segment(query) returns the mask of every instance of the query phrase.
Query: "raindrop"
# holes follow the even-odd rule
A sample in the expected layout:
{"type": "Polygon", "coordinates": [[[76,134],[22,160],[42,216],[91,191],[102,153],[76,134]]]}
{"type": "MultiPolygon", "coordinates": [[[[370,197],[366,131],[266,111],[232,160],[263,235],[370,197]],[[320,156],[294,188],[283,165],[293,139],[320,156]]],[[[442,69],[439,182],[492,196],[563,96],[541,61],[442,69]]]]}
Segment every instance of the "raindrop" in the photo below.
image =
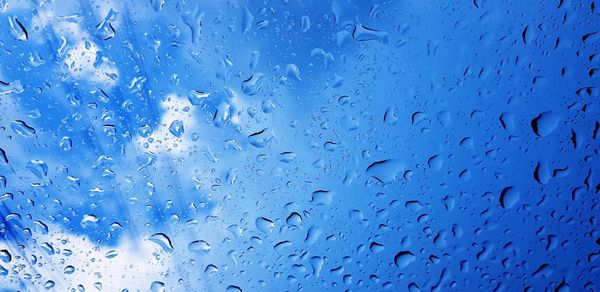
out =
{"type": "Polygon", "coordinates": [[[503,189],[500,194],[499,200],[500,204],[503,208],[508,209],[514,207],[518,202],[520,198],[520,191],[514,187],[510,186],[503,189]]]}
{"type": "Polygon", "coordinates": [[[168,236],[163,233],[156,233],[152,235],[147,239],[157,244],[161,247],[164,252],[169,253],[173,252],[174,250],[171,240],[168,236]]]}
{"type": "Polygon", "coordinates": [[[184,128],[183,121],[179,120],[176,120],[172,122],[169,127],[169,132],[173,135],[178,138],[180,138],[183,136],[184,132],[184,128]]]}
{"type": "Polygon", "coordinates": [[[268,219],[264,217],[260,217],[256,219],[255,223],[257,228],[261,231],[268,234],[269,233],[271,233],[275,227],[275,223],[269,219],[268,219]]]}
{"type": "Polygon", "coordinates": [[[270,129],[266,128],[258,132],[252,134],[248,136],[248,142],[255,147],[260,148],[267,146],[274,136],[273,132],[270,129]]]}
{"type": "Polygon", "coordinates": [[[561,115],[552,111],[548,111],[540,114],[531,121],[531,125],[533,130],[535,134],[541,137],[547,136],[551,134],[558,126],[562,118],[561,115]]]}
{"type": "Polygon", "coordinates": [[[378,41],[384,44],[388,43],[388,33],[384,31],[380,31],[363,26],[362,24],[357,24],[352,33],[353,38],[358,41],[368,41],[373,40],[378,41]]]}
{"type": "Polygon", "coordinates": [[[406,267],[416,260],[416,257],[412,252],[408,251],[400,251],[395,255],[394,260],[395,265],[400,268],[404,268],[406,267]]]}
{"type": "Polygon", "coordinates": [[[20,41],[27,41],[28,39],[28,33],[24,26],[19,19],[15,17],[13,18],[9,17],[8,19],[11,30],[11,33],[14,39],[20,41]]]}
{"type": "Polygon", "coordinates": [[[263,73],[255,73],[254,75],[242,82],[241,88],[244,93],[251,96],[257,94],[258,92],[262,87],[262,81],[265,76],[263,73]]]}
{"type": "Polygon", "coordinates": [[[190,252],[197,253],[203,255],[204,255],[208,254],[211,248],[211,247],[206,241],[202,240],[195,240],[197,241],[193,241],[188,245],[188,249],[190,252]]]}
{"type": "Polygon", "coordinates": [[[36,130],[32,127],[26,124],[24,121],[20,120],[16,120],[11,123],[11,127],[14,132],[21,136],[28,138],[33,136],[36,132],[36,130]]]}
{"type": "Polygon", "coordinates": [[[44,161],[40,160],[32,160],[27,163],[26,168],[37,177],[37,178],[42,179],[47,176],[48,168],[47,164],[44,161]]]}

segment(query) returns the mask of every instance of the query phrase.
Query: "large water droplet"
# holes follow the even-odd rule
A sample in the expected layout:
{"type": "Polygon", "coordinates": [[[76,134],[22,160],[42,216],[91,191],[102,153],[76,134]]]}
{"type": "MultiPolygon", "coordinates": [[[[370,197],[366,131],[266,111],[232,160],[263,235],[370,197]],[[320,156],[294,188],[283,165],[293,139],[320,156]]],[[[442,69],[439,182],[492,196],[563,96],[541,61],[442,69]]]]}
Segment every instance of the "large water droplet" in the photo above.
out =
{"type": "Polygon", "coordinates": [[[255,73],[255,74],[251,76],[251,77],[244,81],[242,83],[241,87],[243,92],[248,95],[255,95],[262,87],[262,81],[265,75],[262,73],[255,73]]]}
{"type": "Polygon", "coordinates": [[[170,133],[175,136],[179,138],[180,138],[183,136],[184,132],[184,126],[183,121],[179,120],[175,120],[170,124],[169,129],[170,133]]]}
{"type": "Polygon", "coordinates": [[[99,220],[99,218],[98,217],[92,214],[87,214],[83,216],[80,223],[80,225],[84,228],[97,228],[99,220]]]}
{"type": "Polygon", "coordinates": [[[264,217],[260,217],[256,219],[255,223],[257,228],[261,231],[265,233],[271,233],[275,227],[275,223],[269,219],[264,217]]]}
{"type": "Polygon", "coordinates": [[[48,171],[48,167],[46,163],[44,161],[40,160],[32,160],[27,163],[26,168],[37,177],[40,179],[42,179],[46,176],[48,171]]]}
{"type": "Polygon", "coordinates": [[[367,167],[366,172],[368,175],[384,183],[389,183],[395,180],[399,173],[403,173],[405,169],[405,163],[399,160],[395,159],[388,159],[379,161],[373,163],[367,167]]]}
{"type": "Polygon", "coordinates": [[[7,165],[8,165],[9,161],[5,151],[1,148],[0,149],[0,164],[7,165]]]}
{"type": "Polygon", "coordinates": [[[191,253],[192,252],[204,255],[208,254],[211,248],[211,247],[206,241],[202,240],[197,240],[190,243],[189,242],[188,249],[191,253]]]}
{"type": "Polygon", "coordinates": [[[307,232],[306,239],[305,237],[305,242],[309,244],[315,244],[319,238],[320,238],[323,233],[323,229],[321,227],[315,226],[311,226],[307,232]]]}
{"type": "Polygon", "coordinates": [[[197,90],[191,90],[188,94],[188,99],[191,104],[195,106],[203,106],[206,100],[210,95],[211,94],[207,93],[197,90]]]}
{"type": "Polygon", "coordinates": [[[403,268],[407,266],[416,260],[416,257],[412,252],[408,251],[401,251],[396,254],[394,258],[394,262],[399,268],[403,268]]]}
{"type": "Polygon", "coordinates": [[[152,235],[147,239],[157,244],[161,247],[164,252],[169,253],[173,252],[174,250],[171,240],[166,234],[162,233],[156,233],[152,235]]]}
{"type": "Polygon", "coordinates": [[[358,41],[368,41],[373,40],[378,41],[384,44],[388,42],[388,33],[384,31],[377,30],[366,27],[361,24],[357,24],[352,33],[353,38],[358,41]]]}
{"type": "Polygon", "coordinates": [[[11,31],[11,33],[14,39],[20,41],[27,41],[28,39],[28,33],[25,27],[20,20],[16,17],[10,17],[8,18],[11,31]]]}
{"type": "Polygon", "coordinates": [[[318,191],[314,191],[311,195],[311,202],[316,204],[319,205],[330,205],[332,202],[334,193],[332,191],[324,190],[316,190],[318,191]]]}
{"type": "Polygon", "coordinates": [[[16,120],[11,123],[11,127],[14,132],[24,137],[32,137],[36,132],[36,130],[32,127],[26,124],[24,121],[20,120],[16,120]]]}
{"type": "Polygon", "coordinates": [[[558,126],[562,118],[561,115],[552,111],[548,111],[540,114],[531,121],[531,125],[533,130],[535,134],[541,137],[547,136],[551,134],[558,126]]]}
{"type": "Polygon", "coordinates": [[[258,148],[262,148],[268,145],[271,140],[274,136],[274,135],[271,129],[266,128],[258,132],[252,134],[248,136],[248,142],[252,145],[258,148]]]}
{"type": "Polygon", "coordinates": [[[507,209],[511,208],[517,204],[520,198],[520,191],[516,188],[512,186],[503,189],[500,194],[499,200],[500,204],[503,208],[507,209]]]}

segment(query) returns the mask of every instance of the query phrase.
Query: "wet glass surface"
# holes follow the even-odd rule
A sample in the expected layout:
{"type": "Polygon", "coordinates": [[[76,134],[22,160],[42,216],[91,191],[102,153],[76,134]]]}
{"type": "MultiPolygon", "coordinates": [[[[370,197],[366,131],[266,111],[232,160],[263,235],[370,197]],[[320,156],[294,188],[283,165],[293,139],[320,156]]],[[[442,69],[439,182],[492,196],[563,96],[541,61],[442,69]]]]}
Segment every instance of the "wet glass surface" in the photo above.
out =
{"type": "Polygon", "coordinates": [[[34,1],[0,0],[0,291],[528,291],[598,291],[600,287],[600,161],[600,73],[600,12],[594,0],[518,1],[467,0],[463,1],[304,1],[64,0],[34,1]]]}

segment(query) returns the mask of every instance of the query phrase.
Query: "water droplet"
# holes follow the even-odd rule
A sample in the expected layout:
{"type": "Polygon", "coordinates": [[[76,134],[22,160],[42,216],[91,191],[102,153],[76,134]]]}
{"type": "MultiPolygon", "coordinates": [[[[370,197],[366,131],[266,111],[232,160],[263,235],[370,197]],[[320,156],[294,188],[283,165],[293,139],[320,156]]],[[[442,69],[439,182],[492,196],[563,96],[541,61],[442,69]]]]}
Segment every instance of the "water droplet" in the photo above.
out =
{"type": "Polygon", "coordinates": [[[172,122],[169,127],[169,132],[173,135],[178,138],[180,138],[183,136],[184,132],[184,128],[183,121],[179,120],[176,120],[172,122]]]}
{"type": "Polygon", "coordinates": [[[298,81],[301,81],[300,72],[298,66],[294,64],[288,64],[286,67],[286,74],[289,78],[293,78],[298,81]]]}
{"type": "Polygon", "coordinates": [[[45,282],[44,287],[46,289],[51,289],[55,286],[55,282],[51,280],[49,280],[45,282]]]}
{"type": "Polygon", "coordinates": [[[174,250],[171,240],[168,236],[163,233],[156,233],[152,235],[147,239],[157,244],[161,247],[164,252],[169,253],[173,252],[174,250]]]}
{"type": "Polygon", "coordinates": [[[503,208],[508,209],[514,207],[518,202],[520,198],[520,191],[516,188],[512,186],[503,189],[500,194],[499,200],[500,204],[503,208]]]}
{"type": "Polygon", "coordinates": [[[66,136],[65,136],[63,137],[62,137],[59,143],[59,146],[65,151],[69,151],[71,148],[72,150],[73,143],[70,137],[66,136]]]}
{"type": "Polygon", "coordinates": [[[405,163],[399,160],[395,159],[388,159],[379,161],[373,163],[367,167],[366,172],[368,175],[374,178],[383,183],[389,183],[395,180],[398,174],[405,172],[405,163]]]}
{"type": "Polygon", "coordinates": [[[190,252],[197,253],[203,255],[204,255],[208,254],[211,248],[211,247],[206,241],[202,240],[195,240],[197,241],[193,241],[188,245],[188,249],[190,252]]]}
{"type": "Polygon", "coordinates": [[[373,40],[378,41],[384,44],[388,43],[388,33],[384,31],[380,31],[363,26],[362,24],[357,24],[352,33],[353,38],[358,41],[368,41],[373,40]]]}
{"type": "Polygon", "coordinates": [[[159,12],[161,11],[164,5],[166,0],[151,0],[152,8],[153,6],[154,11],[159,12]]]}
{"type": "Polygon", "coordinates": [[[534,178],[538,183],[545,184],[549,181],[552,175],[548,165],[545,161],[539,161],[534,171],[534,178]]]}
{"type": "Polygon", "coordinates": [[[499,119],[503,128],[509,131],[515,131],[516,127],[515,122],[515,117],[513,113],[511,112],[505,112],[501,114],[499,119]]]}
{"type": "Polygon", "coordinates": [[[260,148],[267,146],[274,136],[274,135],[271,129],[266,128],[258,132],[252,134],[248,136],[248,142],[255,147],[260,148]]]}
{"type": "Polygon", "coordinates": [[[69,274],[73,274],[75,271],[75,267],[71,266],[66,266],[63,271],[65,275],[66,274],[69,275],[69,274]]]}
{"type": "Polygon", "coordinates": [[[224,127],[228,123],[230,115],[230,109],[231,105],[230,104],[226,102],[222,102],[218,106],[213,118],[213,123],[216,127],[220,128],[224,127]]]}
{"type": "Polygon", "coordinates": [[[442,111],[438,113],[437,118],[440,123],[443,127],[447,127],[451,125],[452,123],[452,119],[449,112],[447,111],[442,111]]]}
{"type": "Polygon", "coordinates": [[[416,257],[412,252],[408,251],[400,251],[395,255],[394,260],[395,265],[400,268],[404,268],[406,267],[416,260],[416,257]]]}
{"type": "Polygon", "coordinates": [[[165,285],[166,286],[163,282],[158,281],[154,281],[151,283],[150,290],[152,292],[162,292],[166,291],[165,285]]]}
{"type": "Polygon", "coordinates": [[[288,217],[285,222],[289,225],[297,228],[301,228],[302,226],[302,217],[299,213],[295,212],[292,212],[288,217]]]}
{"type": "Polygon", "coordinates": [[[48,234],[49,230],[48,226],[43,222],[38,220],[34,220],[36,221],[33,221],[34,226],[37,232],[38,232],[41,234],[48,234]]]}
{"type": "Polygon", "coordinates": [[[226,289],[226,292],[243,292],[243,290],[238,286],[233,285],[229,285],[226,289]]]}
{"type": "Polygon", "coordinates": [[[305,242],[309,244],[315,244],[321,236],[323,234],[323,230],[321,227],[315,226],[311,226],[307,232],[307,234],[305,238],[305,242]]]}
{"type": "Polygon", "coordinates": [[[294,161],[296,158],[296,153],[287,151],[289,152],[283,152],[278,155],[278,160],[282,162],[287,163],[294,161]]]}
{"type": "Polygon", "coordinates": [[[428,161],[428,163],[429,167],[435,170],[437,170],[439,171],[442,167],[444,160],[440,155],[433,155],[435,156],[430,157],[428,161]]]}
{"type": "Polygon", "coordinates": [[[330,191],[326,190],[317,190],[312,193],[311,198],[311,202],[314,203],[318,205],[330,205],[332,202],[334,193],[330,191]]]}
{"type": "Polygon", "coordinates": [[[320,274],[325,262],[323,258],[319,256],[312,256],[309,261],[311,265],[313,271],[313,275],[318,278],[320,277],[320,274]]]}
{"type": "Polygon", "coordinates": [[[206,100],[210,95],[211,94],[207,93],[197,90],[191,90],[188,94],[188,99],[191,104],[195,106],[203,106],[206,100]]]}
{"type": "Polygon", "coordinates": [[[117,14],[114,10],[110,9],[106,16],[101,22],[96,25],[96,32],[95,34],[98,39],[106,41],[114,37],[116,32],[112,24],[116,19],[117,14]]]}
{"type": "Polygon", "coordinates": [[[8,165],[9,161],[5,151],[1,148],[0,149],[0,164],[7,165],[8,165]]]}
{"type": "Polygon", "coordinates": [[[311,27],[310,20],[308,16],[302,16],[301,19],[301,26],[300,31],[304,33],[305,32],[307,32],[310,28],[311,27]]]}
{"type": "Polygon", "coordinates": [[[202,21],[205,15],[200,6],[201,5],[196,5],[194,9],[188,10],[183,14],[182,19],[183,21],[189,29],[191,36],[191,40],[194,44],[199,42],[202,30],[202,21]]]}
{"type": "Polygon", "coordinates": [[[541,137],[547,136],[551,134],[558,126],[562,118],[563,117],[559,114],[551,111],[547,111],[540,114],[531,121],[531,125],[533,130],[535,134],[541,137]]]}
{"type": "Polygon", "coordinates": [[[19,94],[24,92],[24,88],[22,85],[20,80],[16,80],[12,82],[4,82],[0,79],[0,95],[19,94]]]}
{"type": "Polygon", "coordinates": [[[251,96],[257,94],[258,92],[262,87],[262,81],[265,76],[263,73],[256,73],[246,80],[242,82],[241,88],[244,93],[251,96]]]}
{"type": "Polygon", "coordinates": [[[255,223],[257,228],[261,231],[268,234],[269,233],[271,233],[275,227],[275,223],[269,219],[268,219],[264,217],[260,217],[256,219],[255,223]]]}
{"type": "Polygon", "coordinates": [[[27,163],[26,168],[37,177],[37,178],[42,179],[47,176],[48,168],[47,164],[44,161],[40,160],[32,160],[27,163]]]}
{"type": "Polygon", "coordinates": [[[256,68],[258,64],[260,57],[260,52],[258,51],[253,51],[251,54],[249,66],[250,69],[252,70],[256,68]]]}
{"type": "Polygon", "coordinates": [[[95,215],[91,214],[90,214],[83,215],[80,224],[83,228],[97,228],[99,220],[95,215]]]}
{"type": "Polygon", "coordinates": [[[247,34],[245,33],[249,32],[252,27],[252,23],[254,22],[254,16],[248,8],[246,5],[244,8],[242,22],[242,30],[243,34],[247,34]]]}
{"type": "Polygon", "coordinates": [[[379,253],[383,251],[384,250],[384,246],[383,245],[376,242],[372,242],[369,247],[370,251],[374,253],[379,253]]]}
{"type": "Polygon", "coordinates": [[[8,250],[4,249],[0,250],[0,260],[5,263],[7,263],[11,262],[12,258],[12,257],[8,250]]]}
{"type": "Polygon", "coordinates": [[[271,100],[266,100],[262,102],[261,107],[262,111],[265,113],[270,113],[274,111],[276,107],[275,103],[271,100]]]}
{"type": "Polygon", "coordinates": [[[32,127],[31,127],[21,120],[16,120],[11,123],[11,127],[13,131],[19,135],[27,138],[31,137],[36,134],[36,130],[32,127]]]}
{"type": "Polygon", "coordinates": [[[11,31],[11,33],[14,39],[18,41],[27,41],[28,39],[28,33],[24,26],[18,18],[14,17],[14,18],[10,17],[8,18],[11,31]]]}
{"type": "Polygon", "coordinates": [[[323,60],[323,62],[326,68],[329,68],[330,64],[334,62],[335,60],[333,54],[327,52],[321,48],[316,48],[311,51],[311,57],[313,58],[317,57],[323,60]]]}
{"type": "Polygon", "coordinates": [[[353,131],[358,129],[359,127],[359,122],[356,118],[346,115],[344,116],[343,116],[340,122],[343,128],[348,131],[353,131]]]}

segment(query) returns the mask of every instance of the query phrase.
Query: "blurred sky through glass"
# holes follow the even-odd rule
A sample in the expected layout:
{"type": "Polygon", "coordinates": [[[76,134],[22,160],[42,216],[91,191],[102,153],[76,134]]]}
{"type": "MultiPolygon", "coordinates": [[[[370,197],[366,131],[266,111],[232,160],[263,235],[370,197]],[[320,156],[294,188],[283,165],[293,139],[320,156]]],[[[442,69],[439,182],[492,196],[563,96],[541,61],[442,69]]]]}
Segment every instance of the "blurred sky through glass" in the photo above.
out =
{"type": "Polygon", "coordinates": [[[457,1],[415,0],[377,1],[341,0],[313,1],[169,0],[0,0],[0,291],[594,291],[600,291],[600,88],[600,11],[594,0],[518,1],[466,0],[457,1]]]}

